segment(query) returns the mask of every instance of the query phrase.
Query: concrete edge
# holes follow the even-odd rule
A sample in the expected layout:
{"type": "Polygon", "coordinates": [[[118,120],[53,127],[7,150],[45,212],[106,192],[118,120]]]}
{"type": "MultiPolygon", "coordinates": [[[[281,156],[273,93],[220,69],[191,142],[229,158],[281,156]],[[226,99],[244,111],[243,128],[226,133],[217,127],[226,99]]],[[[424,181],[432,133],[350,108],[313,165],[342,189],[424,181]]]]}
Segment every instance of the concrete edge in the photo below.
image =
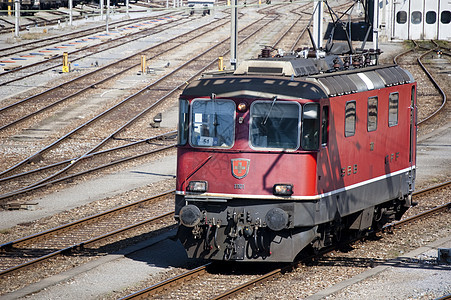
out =
{"type": "Polygon", "coordinates": [[[72,278],[78,275],[91,270],[103,264],[118,260],[137,251],[141,250],[154,245],[164,240],[169,239],[176,234],[176,229],[173,229],[163,234],[123,249],[115,253],[109,254],[100,258],[64,272],[52,276],[13,292],[0,296],[1,300],[11,300],[21,298],[37,292],[72,278]]]}
{"type": "Polygon", "coordinates": [[[376,267],[365,271],[351,278],[338,283],[332,286],[322,290],[304,299],[308,300],[318,300],[331,295],[347,287],[357,283],[380,273],[391,267],[399,265],[402,261],[408,258],[412,258],[430,250],[437,249],[441,245],[451,240],[451,236],[449,236],[435,241],[425,246],[413,250],[405,255],[390,260],[385,263],[380,265],[376,267]]]}

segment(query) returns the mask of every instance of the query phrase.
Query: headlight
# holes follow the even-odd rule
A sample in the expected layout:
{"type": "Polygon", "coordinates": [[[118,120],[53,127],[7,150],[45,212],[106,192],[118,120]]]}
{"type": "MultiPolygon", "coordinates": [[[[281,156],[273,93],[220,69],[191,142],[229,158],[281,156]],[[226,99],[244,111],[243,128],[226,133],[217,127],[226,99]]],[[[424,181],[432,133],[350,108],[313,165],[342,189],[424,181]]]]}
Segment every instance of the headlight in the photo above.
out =
{"type": "Polygon", "coordinates": [[[243,102],[242,102],[238,104],[237,108],[238,112],[242,113],[246,112],[248,108],[247,103],[243,102]]]}
{"type": "Polygon", "coordinates": [[[273,194],[276,195],[289,196],[293,194],[293,185],[291,184],[275,184],[273,188],[273,194]]]}
{"type": "Polygon", "coordinates": [[[205,181],[190,181],[187,187],[187,191],[194,192],[205,192],[207,191],[208,183],[205,181]]]}

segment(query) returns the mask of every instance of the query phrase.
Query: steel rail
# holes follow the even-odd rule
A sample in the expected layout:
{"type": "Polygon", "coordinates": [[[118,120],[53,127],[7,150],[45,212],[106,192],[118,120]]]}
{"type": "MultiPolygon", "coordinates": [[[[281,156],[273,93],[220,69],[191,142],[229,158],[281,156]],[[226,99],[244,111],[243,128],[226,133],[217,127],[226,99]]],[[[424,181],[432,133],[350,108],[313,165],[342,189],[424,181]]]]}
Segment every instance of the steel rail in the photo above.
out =
{"type": "Polygon", "coordinates": [[[437,115],[443,108],[447,102],[447,98],[446,94],[429,71],[425,66],[422,61],[422,60],[426,55],[437,49],[431,49],[420,56],[417,60],[419,64],[433,84],[439,92],[441,95],[443,100],[441,106],[434,112],[424,119],[419,122],[418,124],[419,124],[423,123],[437,115]]]}
{"type": "Polygon", "coordinates": [[[413,196],[422,196],[431,192],[445,188],[451,186],[451,180],[426,188],[422,189],[423,190],[415,191],[413,194],[413,196]]]}
{"type": "Polygon", "coordinates": [[[228,290],[216,296],[209,298],[212,300],[223,299],[227,299],[237,295],[242,292],[257,284],[261,284],[265,282],[276,278],[290,271],[295,269],[301,262],[295,262],[283,268],[279,268],[271,271],[259,277],[244,283],[238,286],[228,290]]]}
{"type": "Polygon", "coordinates": [[[451,294],[447,294],[447,295],[442,296],[435,299],[433,300],[442,300],[451,299],[451,294]]]}
{"type": "Polygon", "coordinates": [[[131,294],[119,299],[123,300],[136,299],[148,299],[149,297],[176,285],[180,285],[186,281],[204,274],[207,273],[207,268],[213,264],[211,262],[188,271],[181,274],[177,276],[173,277],[151,286],[138,291],[132,294],[131,294]]]}
{"type": "Polygon", "coordinates": [[[439,212],[451,209],[451,202],[448,202],[448,203],[438,206],[405,219],[400,220],[383,226],[383,230],[387,229],[391,230],[396,228],[396,227],[410,223],[425,217],[429,216],[438,212],[439,212]]]}
{"type": "MultiPolygon", "coordinates": [[[[435,116],[442,110],[446,103],[447,99],[446,95],[443,90],[430,73],[421,61],[422,58],[426,55],[435,50],[433,49],[427,49],[428,51],[423,54],[418,58],[417,59],[418,64],[423,71],[433,84],[441,95],[443,100],[441,105],[438,109],[428,116],[422,120],[417,122],[417,125],[423,124],[425,122],[435,116]]],[[[398,65],[398,59],[402,56],[414,51],[415,49],[420,48],[420,47],[417,42],[413,41],[412,41],[415,46],[413,49],[410,49],[401,53],[400,53],[393,58],[393,62],[398,65]]]]}
{"type": "Polygon", "coordinates": [[[305,27],[300,33],[295,40],[292,45],[290,49],[290,51],[295,51],[295,48],[299,43],[301,39],[304,35],[307,30],[307,27],[305,27]]]}
{"type": "MultiPolygon", "coordinates": [[[[4,253],[10,251],[14,248],[19,246],[22,244],[29,244],[46,237],[66,232],[77,226],[85,226],[96,221],[109,216],[114,216],[123,211],[126,211],[141,205],[146,202],[152,201],[158,198],[167,196],[174,193],[175,190],[169,190],[160,194],[109,210],[54,228],[0,245],[0,252],[4,253]]],[[[66,255],[75,251],[94,244],[118,234],[135,229],[142,226],[159,221],[174,214],[174,210],[166,213],[114,230],[90,239],[79,242],[63,249],[59,249],[43,256],[28,261],[19,265],[0,271],[0,278],[36,264],[57,256],[64,254],[66,255]]]]}
{"type": "MultiPolygon", "coordinates": [[[[302,14],[299,14],[299,16],[296,20],[296,21],[292,23],[292,24],[285,32],[281,34],[277,40],[275,41],[271,47],[274,49],[276,49],[279,44],[288,34],[296,25],[299,25],[296,23],[300,22],[303,17],[302,14]]],[[[301,7],[305,7],[309,5],[310,4],[306,4],[301,7]]],[[[292,13],[295,13],[293,9],[292,13]]]]}
{"type": "MultiPolygon", "coordinates": [[[[55,17],[54,19],[45,19],[47,18],[32,16],[34,17],[28,17],[24,16],[19,23],[19,32],[23,31],[29,27],[39,25],[45,25],[43,26],[58,24],[59,21],[64,21],[68,19],[68,14],[54,10],[44,10],[49,13],[55,17]],[[26,23],[22,20],[27,20],[30,21],[26,23]]],[[[15,27],[15,23],[4,19],[1,20],[11,25],[7,27],[0,29],[0,34],[14,32],[15,27]]],[[[84,16],[77,16],[73,15],[73,20],[79,20],[84,19],[84,16]]],[[[94,15],[93,13],[89,12],[85,15],[90,16],[94,15]]],[[[26,13],[31,11],[30,10],[25,10],[25,14],[26,13]]],[[[37,11],[32,11],[30,12],[38,12],[37,11]]],[[[21,10],[22,15],[23,10],[21,10]]],[[[47,16],[50,17],[52,16],[47,16]]]]}
{"type": "MultiPolygon", "coordinates": [[[[0,251],[7,251],[24,243],[29,243],[38,238],[42,238],[49,235],[54,234],[78,225],[97,219],[97,218],[106,216],[110,214],[118,212],[125,209],[128,209],[157,198],[169,195],[176,191],[172,189],[151,197],[121,206],[116,207],[112,209],[89,216],[72,222],[44,231],[31,235],[6,243],[0,245],[0,251]]],[[[169,213],[174,213],[173,211],[169,213]]]]}
{"type": "MultiPolygon", "coordinates": [[[[59,14],[60,18],[49,20],[39,22],[42,26],[42,23],[50,25],[59,23],[57,22],[66,20],[67,16],[66,14],[63,15],[59,14]]],[[[14,26],[15,24],[4,19],[3,20],[4,22],[12,24],[13,26],[0,29],[0,34],[9,33],[12,31],[14,31],[14,26]]],[[[19,25],[19,31],[22,31],[32,24],[22,24],[24,25],[19,25]]],[[[73,19],[76,20],[84,18],[84,17],[77,16],[73,16],[73,19]]]]}
{"type": "MultiPolygon", "coordinates": [[[[407,224],[422,218],[447,209],[451,209],[451,202],[441,205],[415,215],[408,218],[393,222],[384,226],[383,229],[389,229],[389,230],[401,225],[407,224]]],[[[442,183],[414,192],[412,196],[415,197],[423,196],[427,194],[441,190],[447,188],[451,186],[451,181],[447,181],[442,183]]]]}
{"type": "MultiPolygon", "coordinates": [[[[307,27],[305,27],[298,36],[295,40],[290,49],[291,52],[295,50],[295,48],[298,44],[301,39],[307,30],[307,27]]],[[[351,0],[350,2],[340,5],[337,6],[338,8],[347,7],[352,4],[351,0]]],[[[310,12],[302,12],[305,14],[312,15],[310,12]]]]}

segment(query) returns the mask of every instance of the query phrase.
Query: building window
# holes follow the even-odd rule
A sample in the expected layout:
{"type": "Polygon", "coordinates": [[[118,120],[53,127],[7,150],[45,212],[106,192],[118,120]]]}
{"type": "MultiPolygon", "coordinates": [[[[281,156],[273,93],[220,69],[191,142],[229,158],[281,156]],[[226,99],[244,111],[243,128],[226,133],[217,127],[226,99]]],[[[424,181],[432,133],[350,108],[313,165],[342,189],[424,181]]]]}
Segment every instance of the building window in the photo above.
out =
{"type": "Polygon", "coordinates": [[[368,98],[368,115],[367,124],[368,132],[375,131],[377,128],[378,100],[378,98],[376,97],[372,97],[368,98]]]}
{"type": "Polygon", "coordinates": [[[397,15],[396,16],[396,20],[398,24],[405,24],[407,21],[407,15],[406,11],[398,11],[397,15]]]}
{"type": "Polygon", "coordinates": [[[347,137],[355,135],[356,115],[356,101],[350,101],[346,103],[345,112],[345,137],[347,137]]]}
{"type": "Polygon", "coordinates": [[[399,94],[397,93],[391,93],[389,97],[389,125],[390,127],[394,126],[398,124],[398,106],[399,94]]]}
{"type": "Polygon", "coordinates": [[[426,23],[429,24],[433,24],[437,21],[436,20],[437,15],[435,11],[428,11],[426,14],[426,23]]]}
{"type": "Polygon", "coordinates": [[[412,11],[411,18],[411,23],[414,24],[420,24],[422,21],[422,13],[419,11],[414,11],[413,13],[412,11]]]}
{"type": "Polygon", "coordinates": [[[441,23],[445,24],[449,24],[451,21],[451,12],[449,11],[442,11],[441,14],[441,23]]]}

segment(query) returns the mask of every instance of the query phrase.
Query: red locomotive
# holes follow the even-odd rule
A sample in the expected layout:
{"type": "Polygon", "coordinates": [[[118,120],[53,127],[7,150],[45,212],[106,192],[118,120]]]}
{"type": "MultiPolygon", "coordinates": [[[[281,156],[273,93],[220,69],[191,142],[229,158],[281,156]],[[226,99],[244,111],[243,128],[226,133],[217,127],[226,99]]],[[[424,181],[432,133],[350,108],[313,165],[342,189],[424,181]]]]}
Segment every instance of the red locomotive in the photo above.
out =
{"type": "Polygon", "coordinates": [[[376,52],[365,52],[347,60],[335,55],[324,55],[319,51],[313,52],[316,57],[310,58],[312,51],[305,50],[281,57],[268,57],[267,52],[260,57],[241,64],[235,72],[206,75],[188,85],[180,96],[179,129],[175,215],[180,222],[178,236],[190,256],[218,260],[271,261],[292,261],[301,250],[307,247],[318,249],[339,240],[341,236],[363,234],[370,229],[399,218],[410,207],[415,178],[416,129],[416,83],[410,74],[396,65],[386,66],[370,65],[376,52]]]}

